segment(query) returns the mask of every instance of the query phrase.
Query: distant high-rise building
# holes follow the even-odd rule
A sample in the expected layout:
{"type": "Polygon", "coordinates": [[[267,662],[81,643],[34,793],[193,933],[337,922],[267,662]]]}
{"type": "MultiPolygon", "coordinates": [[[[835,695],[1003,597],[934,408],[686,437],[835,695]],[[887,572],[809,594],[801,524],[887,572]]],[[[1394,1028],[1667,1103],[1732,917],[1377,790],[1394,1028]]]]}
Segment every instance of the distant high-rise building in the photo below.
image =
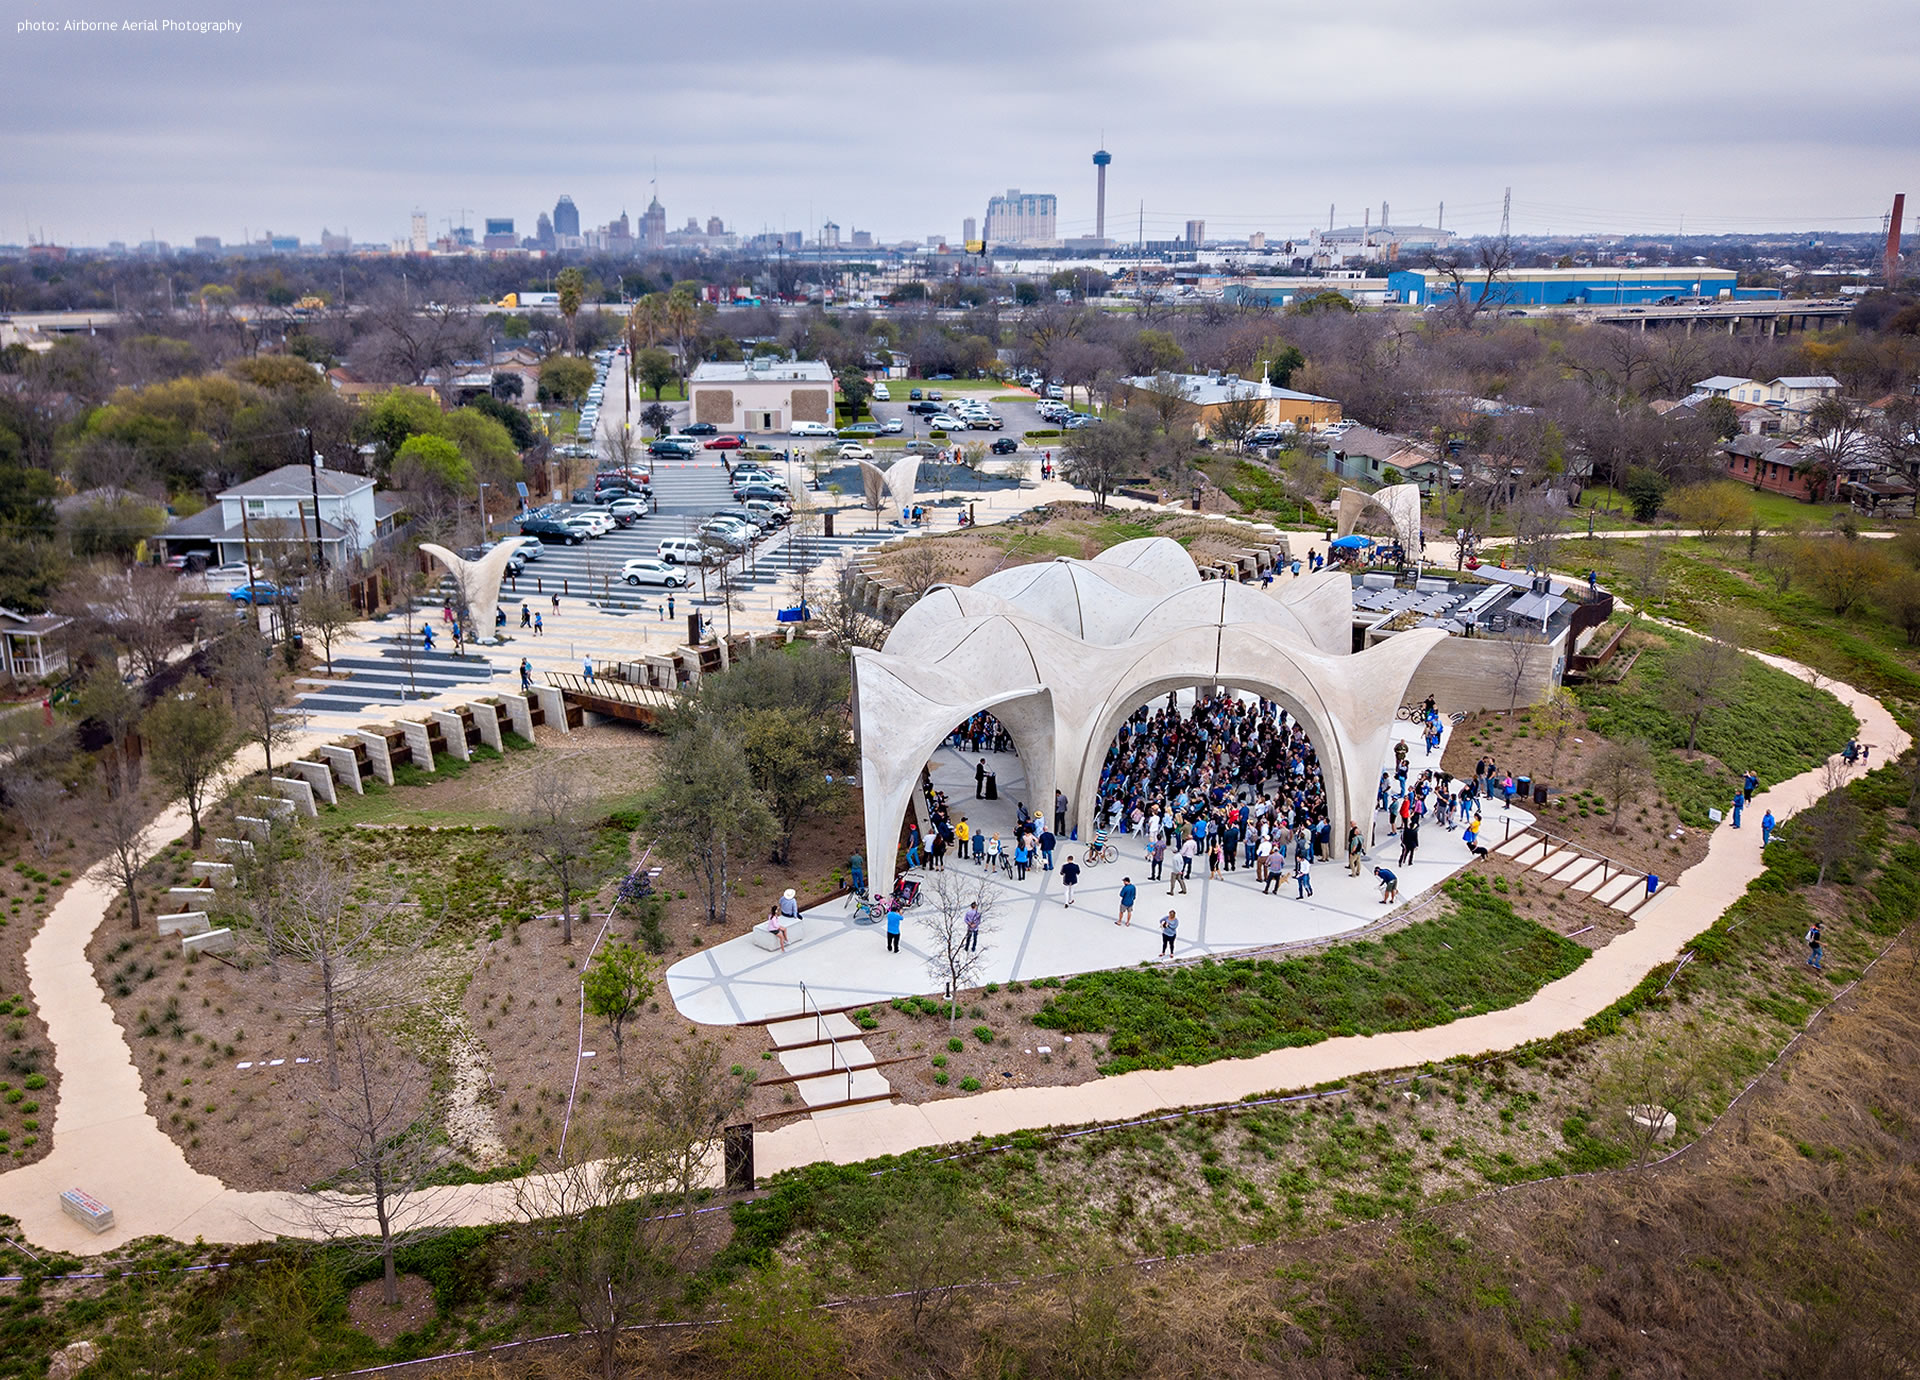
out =
{"type": "Polygon", "coordinates": [[[874,241],[872,232],[864,230],[853,230],[850,242],[852,249],[870,249],[874,247],[874,241]]]}
{"type": "Polygon", "coordinates": [[[344,254],[351,251],[352,245],[350,233],[335,235],[323,227],[320,239],[321,252],[328,254],[344,254]]]}
{"type": "Polygon", "coordinates": [[[558,199],[552,217],[552,231],[555,236],[578,236],[580,232],[580,219],[578,211],[570,196],[563,194],[558,199]]]}
{"type": "Polygon", "coordinates": [[[1023,194],[1016,189],[1010,189],[1005,196],[991,198],[988,204],[983,238],[989,245],[1046,246],[1056,243],[1057,197],[1050,194],[1023,194]]]}
{"type": "Polygon", "coordinates": [[[541,212],[537,217],[535,234],[533,238],[535,246],[542,249],[552,249],[554,245],[555,232],[553,224],[547,213],[541,212]]]}
{"type": "Polygon", "coordinates": [[[194,243],[196,253],[217,254],[222,250],[222,240],[217,236],[197,236],[194,243]]]}
{"type": "Polygon", "coordinates": [[[722,219],[717,216],[710,216],[706,225],[706,234],[711,237],[718,237],[725,234],[725,228],[722,219]]]}
{"type": "Polygon", "coordinates": [[[1185,226],[1185,241],[1187,245],[1197,248],[1205,241],[1205,220],[1188,220],[1185,226]]]}
{"type": "Polygon", "coordinates": [[[840,228],[835,222],[827,221],[822,226],[820,231],[819,242],[820,247],[824,249],[837,249],[840,244],[840,228]]]}
{"type": "Polygon", "coordinates": [[[1254,232],[1248,236],[1248,247],[1252,250],[1264,250],[1266,246],[1266,237],[1264,232],[1254,232]]]}
{"type": "Polygon", "coordinates": [[[651,200],[640,220],[639,244],[642,249],[660,249],[666,246],[666,212],[655,195],[651,200]]]}
{"type": "Polygon", "coordinates": [[[430,246],[427,217],[424,213],[414,212],[411,217],[409,245],[412,253],[428,253],[430,246]]]}
{"type": "Polygon", "coordinates": [[[963,220],[963,243],[972,243],[978,240],[976,218],[968,217],[963,220]]]}
{"type": "Polygon", "coordinates": [[[1096,210],[1096,239],[1104,241],[1105,237],[1104,223],[1105,219],[1106,171],[1112,160],[1112,155],[1103,149],[1095,152],[1092,159],[1097,171],[1096,210]]]}
{"type": "Polygon", "coordinates": [[[490,249],[506,249],[518,247],[513,218],[487,217],[484,222],[485,228],[483,247],[490,249]]]}

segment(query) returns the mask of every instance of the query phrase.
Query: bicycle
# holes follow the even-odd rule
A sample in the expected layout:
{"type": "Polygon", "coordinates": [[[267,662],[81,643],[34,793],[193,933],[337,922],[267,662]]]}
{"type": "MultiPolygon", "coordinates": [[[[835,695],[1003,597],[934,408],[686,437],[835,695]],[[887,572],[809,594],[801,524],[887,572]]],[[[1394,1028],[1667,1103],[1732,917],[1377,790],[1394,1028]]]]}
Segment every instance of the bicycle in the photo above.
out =
{"type": "Polygon", "coordinates": [[[1109,830],[1099,829],[1095,833],[1091,844],[1087,850],[1083,867],[1091,867],[1101,863],[1111,863],[1117,860],[1119,855],[1117,847],[1109,841],[1109,830]]]}

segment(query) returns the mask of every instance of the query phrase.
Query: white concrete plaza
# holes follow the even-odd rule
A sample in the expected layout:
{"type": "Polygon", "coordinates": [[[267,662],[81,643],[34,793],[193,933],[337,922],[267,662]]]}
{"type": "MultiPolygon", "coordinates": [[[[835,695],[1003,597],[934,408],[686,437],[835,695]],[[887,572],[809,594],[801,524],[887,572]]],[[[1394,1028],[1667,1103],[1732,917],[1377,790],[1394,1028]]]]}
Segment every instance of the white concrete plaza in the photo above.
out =
{"type": "MultiPolygon", "coordinates": [[[[1173,907],[1181,924],[1174,957],[1184,959],[1319,939],[1360,928],[1388,913],[1370,867],[1382,862],[1399,875],[1400,904],[1411,904],[1471,861],[1458,835],[1427,827],[1414,862],[1401,868],[1382,816],[1381,838],[1360,878],[1349,875],[1337,840],[1339,859],[1312,867],[1313,896],[1299,899],[1290,877],[1277,895],[1266,895],[1246,867],[1209,881],[1201,863],[1186,895],[1168,895],[1167,881],[1150,882],[1140,837],[1115,834],[1119,860],[1084,871],[1072,909],[1064,906],[1058,872],[1031,871],[1023,883],[998,873],[987,884],[996,902],[980,944],[986,953],[982,983],[1061,976],[1158,960],[1160,919],[1173,907]],[[1132,928],[1115,927],[1120,885],[1130,875],[1139,889],[1132,928]]],[[[669,968],[666,983],[679,1012],[697,1022],[717,1025],[753,1021],[801,1009],[800,983],[821,1008],[887,1002],[898,996],[939,993],[943,984],[928,969],[928,939],[917,919],[930,909],[924,904],[906,914],[900,953],[887,952],[883,925],[854,925],[849,907],[839,904],[807,913],[804,936],[791,941],[785,953],[763,949],[745,935],[690,955],[669,968]]],[[[1011,840],[1015,806],[1026,787],[1018,757],[1013,753],[984,754],[997,772],[1000,800],[973,800],[973,770],[979,756],[942,746],[934,760],[935,783],[950,796],[955,811],[1011,840]]],[[[1508,816],[1515,832],[1533,821],[1531,813],[1488,803],[1483,838],[1491,846],[1505,837],[1508,816]]],[[[1409,740],[1414,774],[1441,755],[1425,756],[1416,724],[1395,723],[1395,736],[1409,740]]],[[[948,857],[947,869],[963,878],[986,878],[984,870],[948,857]]],[[[1084,859],[1084,848],[1068,842],[1055,857],[1084,859]]],[[[932,875],[923,867],[911,875],[925,883],[932,875]]]]}

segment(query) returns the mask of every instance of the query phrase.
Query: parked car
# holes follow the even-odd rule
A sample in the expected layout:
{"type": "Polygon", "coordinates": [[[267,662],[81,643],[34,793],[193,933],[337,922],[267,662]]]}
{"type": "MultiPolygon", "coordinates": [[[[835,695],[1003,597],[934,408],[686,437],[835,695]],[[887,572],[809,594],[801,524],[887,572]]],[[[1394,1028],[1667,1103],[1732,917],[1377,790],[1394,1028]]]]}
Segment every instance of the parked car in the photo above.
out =
{"type": "Polygon", "coordinates": [[[832,429],[823,423],[801,420],[793,422],[789,430],[789,435],[797,437],[814,437],[829,436],[833,434],[832,429]]]}
{"type": "Polygon", "coordinates": [[[210,563],[212,557],[203,551],[170,556],[165,563],[167,569],[176,573],[192,573],[205,570],[210,563]]]}
{"type": "Polygon", "coordinates": [[[718,428],[716,424],[708,422],[695,422],[686,426],[683,430],[683,434],[691,436],[713,436],[718,434],[718,428]]]}
{"type": "MultiPolygon", "coordinates": [[[[537,539],[521,536],[514,536],[501,539],[504,543],[514,546],[522,562],[531,562],[540,559],[544,554],[544,547],[537,539]]],[[[488,543],[487,549],[502,543],[488,543]]]]}
{"type": "Polygon", "coordinates": [[[672,588],[685,587],[688,577],[671,564],[655,559],[640,558],[626,562],[621,569],[621,577],[628,585],[657,584],[672,588]]]}
{"type": "Polygon", "coordinates": [[[905,453],[921,455],[936,455],[941,453],[942,447],[932,441],[917,438],[908,442],[905,448],[905,453]]]}
{"type": "Polygon", "coordinates": [[[771,525],[783,525],[791,519],[791,510],[785,504],[772,500],[755,498],[743,500],[743,510],[749,514],[758,517],[763,515],[771,520],[771,525]]]}
{"type": "Polygon", "coordinates": [[[920,401],[923,397],[923,392],[921,388],[915,387],[910,389],[909,397],[911,401],[920,401]]]}
{"type": "Polygon", "coordinates": [[[877,382],[873,385],[872,396],[874,400],[886,402],[892,400],[889,388],[885,382],[877,382]]]}
{"type": "Polygon", "coordinates": [[[580,528],[566,525],[553,518],[528,516],[520,521],[520,530],[523,535],[533,537],[544,543],[558,543],[572,545],[582,544],[586,539],[587,533],[580,528]]]}
{"type": "Polygon", "coordinates": [[[917,402],[909,404],[907,409],[909,413],[929,416],[940,413],[943,409],[937,403],[929,402],[917,402]]]}
{"type": "MultiPolygon", "coordinates": [[[[486,556],[493,548],[489,545],[476,545],[460,549],[458,553],[464,560],[479,560],[486,556]]],[[[505,573],[511,576],[518,576],[524,568],[525,559],[516,552],[507,562],[505,573]]]]}
{"type": "Polygon", "coordinates": [[[926,399],[937,402],[942,400],[943,396],[942,391],[935,389],[929,389],[926,393],[926,399]]]}
{"type": "Polygon", "coordinates": [[[773,472],[757,467],[736,466],[732,472],[732,481],[735,486],[751,482],[774,484],[784,487],[784,481],[778,478],[773,472]]]}
{"type": "Polygon", "coordinates": [[[742,448],[746,444],[745,437],[738,435],[723,435],[706,442],[704,448],[708,450],[730,450],[742,448]]]}
{"type": "Polygon", "coordinates": [[[904,422],[898,418],[890,418],[882,425],[882,433],[888,435],[902,434],[904,428],[904,422]]]}
{"type": "Polygon", "coordinates": [[[297,598],[295,591],[290,588],[282,590],[270,581],[256,580],[232,590],[228,597],[235,602],[251,606],[263,604],[270,605],[282,602],[295,602],[297,598]]]}
{"type": "Polygon", "coordinates": [[[841,445],[838,450],[838,455],[841,460],[870,460],[874,458],[874,452],[867,447],[854,442],[848,442],[841,445]]]}
{"type": "Polygon", "coordinates": [[[966,423],[960,419],[944,413],[939,413],[929,418],[928,424],[931,430],[949,431],[966,430],[966,423]]]}
{"type": "Polygon", "coordinates": [[[646,516],[651,510],[651,506],[644,497],[617,497],[606,502],[605,507],[618,519],[623,513],[631,515],[635,519],[646,516]]]}
{"type": "Polygon", "coordinates": [[[748,499],[765,499],[773,501],[785,501],[788,496],[785,487],[756,481],[736,486],[734,493],[736,500],[741,501],[748,499]]]}
{"type": "Polygon", "coordinates": [[[1004,421],[996,415],[987,414],[985,415],[977,414],[969,417],[967,423],[969,429],[998,431],[1004,429],[1004,421]]]}
{"type": "Polygon", "coordinates": [[[674,458],[692,458],[697,452],[698,442],[677,438],[660,438],[649,444],[649,453],[655,456],[674,458]]]}
{"type": "Polygon", "coordinates": [[[683,562],[697,564],[704,559],[705,551],[700,542],[691,538],[677,537],[660,540],[656,552],[656,559],[670,564],[683,562]]]}
{"type": "Polygon", "coordinates": [[[837,434],[843,439],[856,439],[875,436],[881,433],[881,424],[874,422],[862,422],[853,424],[840,428],[837,434]]]}
{"type": "Polygon", "coordinates": [[[747,551],[753,537],[753,529],[747,525],[710,522],[701,525],[698,532],[701,542],[708,547],[717,547],[730,552],[737,553],[747,551]]]}
{"type": "Polygon", "coordinates": [[[994,440],[990,447],[991,454],[1000,455],[1006,455],[1016,453],[1019,448],[1019,442],[1013,437],[1002,436],[994,440]]]}

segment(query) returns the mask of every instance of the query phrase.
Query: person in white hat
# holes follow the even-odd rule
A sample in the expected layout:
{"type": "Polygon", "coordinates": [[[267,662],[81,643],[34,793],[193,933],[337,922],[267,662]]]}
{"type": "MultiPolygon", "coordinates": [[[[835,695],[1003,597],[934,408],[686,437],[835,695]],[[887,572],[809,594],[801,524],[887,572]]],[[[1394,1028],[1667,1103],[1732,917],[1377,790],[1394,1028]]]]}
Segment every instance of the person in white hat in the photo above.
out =
{"type": "Polygon", "coordinates": [[[784,891],[779,903],[779,911],[782,916],[789,919],[798,919],[800,914],[797,904],[795,889],[789,888],[784,891]]]}

